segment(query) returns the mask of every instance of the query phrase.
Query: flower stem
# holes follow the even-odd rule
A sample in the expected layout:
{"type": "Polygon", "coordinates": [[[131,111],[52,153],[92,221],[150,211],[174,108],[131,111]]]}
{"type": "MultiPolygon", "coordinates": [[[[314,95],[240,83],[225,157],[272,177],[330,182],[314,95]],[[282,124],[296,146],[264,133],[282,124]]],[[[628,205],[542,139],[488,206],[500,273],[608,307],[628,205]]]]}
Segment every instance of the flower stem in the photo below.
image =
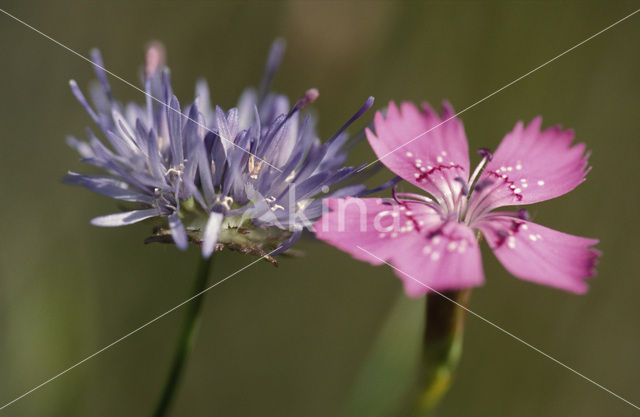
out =
{"type": "MultiPolygon", "coordinates": [[[[175,351],[170,371],[166,380],[162,394],[153,414],[154,417],[162,417],[166,415],[168,411],[181,378],[185,363],[190,352],[196,335],[202,306],[204,299],[204,293],[187,304],[187,310],[177,342],[175,351]]],[[[201,258],[197,269],[195,281],[191,294],[192,297],[202,292],[206,287],[213,256],[207,259],[201,258]]]]}
{"type": "MultiPolygon", "coordinates": [[[[464,325],[464,310],[455,304],[436,293],[429,293],[427,296],[425,326],[422,355],[422,367],[415,387],[413,408],[409,416],[414,417],[424,417],[429,415],[450,386],[458,363],[461,356],[464,325]]],[[[470,290],[444,292],[447,297],[466,307],[470,298],[470,290]]]]}

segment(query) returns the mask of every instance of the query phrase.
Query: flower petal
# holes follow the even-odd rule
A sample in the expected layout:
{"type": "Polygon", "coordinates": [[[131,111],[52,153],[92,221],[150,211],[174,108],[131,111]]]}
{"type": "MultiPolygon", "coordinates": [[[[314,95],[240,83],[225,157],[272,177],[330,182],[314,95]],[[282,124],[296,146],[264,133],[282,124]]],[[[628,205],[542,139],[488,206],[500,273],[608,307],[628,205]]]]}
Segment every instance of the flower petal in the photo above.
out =
{"type": "Polygon", "coordinates": [[[274,257],[286,251],[292,247],[299,239],[302,235],[304,229],[298,229],[293,232],[290,237],[286,240],[275,250],[269,253],[269,257],[270,256],[274,257]]]}
{"type": "Polygon", "coordinates": [[[83,93],[82,93],[75,80],[70,80],[69,82],[72,92],[76,98],[85,109],[93,120],[99,125],[99,118],[95,112],[88,103],[83,93]]]}
{"type": "Polygon", "coordinates": [[[101,53],[98,49],[93,49],[90,51],[91,59],[93,62],[94,70],[97,77],[104,93],[106,97],[109,101],[113,101],[113,98],[105,69],[101,53]]]}
{"type": "Polygon", "coordinates": [[[166,107],[166,112],[171,150],[172,157],[171,162],[173,166],[179,166],[184,161],[182,131],[183,117],[179,102],[176,96],[172,96],[170,101],[166,107]]]}
{"type": "Polygon", "coordinates": [[[598,240],[566,234],[534,223],[497,214],[488,216],[478,223],[478,228],[482,231],[494,253],[507,270],[517,277],[534,282],[576,293],[583,293],[587,291],[587,285],[584,280],[595,275],[595,265],[600,254],[597,250],[590,247],[598,243],[598,240]]]}
{"type": "Polygon", "coordinates": [[[388,262],[397,267],[396,274],[403,280],[406,293],[411,296],[420,296],[433,289],[438,291],[463,288],[480,285],[483,281],[481,261],[478,245],[471,229],[458,223],[449,223],[442,225],[440,218],[431,208],[419,203],[406,202],[400,205],[376,198],[352,198],[340,199],[331,198],[324,200],[331,211],[325,214],[313,228],[318,238],[350,254],[357,259],[376,265],[388,262]]]}
{"type": "Polygon", "coordinates": [[[484,281],[480,250],[473,232],[470,228],[462,224],[454,222],[444,224],[439,234],[431,237],[422,237],[397,248],[391,263],[397,268],[395,274],[403,280],[405,291],[409,296],[418,297],[434,290],[438,292],[480,286],[484,281]]]}
{"type": "Polygon", "coordinates": [[[472,208],[479,214],[500,206],[529,204],[554,198],[569,192],[583,181],[587,172],[588,155],[585,156],[585,145],[581,143],[571,146],[574,136],[573,130],[563,130],[559,125],[540,131],[542,119],[538,116],[525,128],[522,122],[518,122],[513,130],[505,136],[495,153],[491,162],[487,165],[478,182],[485,180],[491,181],[495,184],[484,187],[483,191],[473,194],[472,208]]]}
{"type": "Polygon", "coordinates": [[[83,141],[80,141],[76,138],[72,136],[68,136],[66,139],[67,144],[77,151],[83,158],[90,158],[95,157],[93,150],[89,144],[83,141]]]}
{"type": "Polygon", "coordinates": [[[202,249],[202,255],[204,258],[208,258],[211,256],[215,249],[218,238],[219,233],[221,224],[224,217],[221,213],[213,212],[210,215],[204,230],[203,236],[202,249]]]}
{"type": "Polygon", "coordinates": [[[158,216],[158,209],[153,209],[137,210],[113,214],[97,217],[91,220],[91,223],[96,226],[107,227],[117,227],[132,224],[153,217],[158,216]]]}
{"type": "Polygon", "coordinates": [[[223,142],[224,149],[226,150],[233,146],[234,143],[239,130],[239,118],[237,109],[233,108],[225,115],[224,111],[220,107],[216,107],[216,121],[218,129],[218,134],[223,142]]]}
{"type": "Polygon", "coordinates": [[[239,99],[237,107],[238,109],[238,126],[240,130],[245,130],[251,128],[252,120],[255,116],[254,107],[258,105],[258,101],[257,92],[251,88],[247,88],[241,95],[239,99]]]}
{"type": "Polygon", "coordinates": [[[170,230],[175,244],[181,250],[186,250],[188,246],[188,240],[186,232],[184,226],[181,221],[177,213],[172,213],[168,218],[170,230]]]}
{"type": "Polygon", "coordinates": [[[459,192],[461,185],[453,179],[460,176],[466,180],[469,174],[468,144],[461,120],[454,117],[455,113],[449,103],[443,103],[443,113],[441,117],[425,103],[422,113],[411,103],[406,102],[401,104],[400,111],[392,101],[388,106],[386,118],[378,111],[374,117],[375,135],[370,129],[366,130],[367,137],[378,158],[391,170],[408,181],[420,187],[438,198],[449,198],[448,195],[459,192]]]}
{"type": "Polygon", "coordinates": [[[128,152],[135,154],[141,150],[136,142],[136,137],[134,132],[124,116],[120,112],[117,108],[112,108],[112,115],[114,124],[117,130],[113,132],[113,135],[118,137],[118,139],[125,145],[124,151],[120,153],[124,155],[128,152]]]}
{"type": "Polygon", "coordinates": [[[96,176],[82,175],[70,171],[64,179],[64,183],[75,184],[83,186],[92,191],[109,197],[125,201],[138,202],[152,204],[152,199],[151,197],[136,190],[131,186],[125,182],[113,178],[96,176]]]}
{"type": "Polygon", "coordinates": [[[395,252],[399,241],[410,235],[422,236],[419,228],[437,228],[440,221],[438,216],[429,207],[416,203],[409,203],[410,211],[394,202],[378,198],[348,198],[328,198],[323,201],[331,212],[325,213],[314,226],[316,237],[350,254],[356,258],[377,265],[383,263],[373,259],[356,246],[360,246],[370,251],[384,260],[389,260],[395,252]]]}

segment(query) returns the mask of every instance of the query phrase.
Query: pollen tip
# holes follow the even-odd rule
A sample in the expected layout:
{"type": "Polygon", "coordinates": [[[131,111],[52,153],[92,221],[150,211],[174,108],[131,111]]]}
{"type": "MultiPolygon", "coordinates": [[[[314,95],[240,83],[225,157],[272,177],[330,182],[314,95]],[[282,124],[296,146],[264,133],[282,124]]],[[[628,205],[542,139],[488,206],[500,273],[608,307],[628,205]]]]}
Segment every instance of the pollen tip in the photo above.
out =
{"type": "Polygon", "coordinates": [[[308,105],[314,102],[319,96],[319,92],[316,88],[312,88],[307,90],[304,94],[296,103],[289,114],[288,118],[296,112],[301,110],[308,105]]]}
{"type": "Polygon", "coordinates": [[[493,160],[492,159],[492,153],[489,149],[485,148],[479,148],[477,151],[478,154],[485,158],[489,161],[493,160]]]}
{"type": "Polygon", "coordinates": [[[305,100],[305,105],[309,104],[313,102],[319,97],[319,93],[318,89],[315,88],[311,88],[306,91],[303,98],[305,100]]]}
{"type": "Polygon", "coordinates": [[[517,211],[517,216],[522,220],[530,220],[530,214],[526,209],[522,208],[517,211]]]}
{"type": "Polygon", "coordinates": [[[166,50],[164,46],[161,42],[155,40],[148,43],[146,47],[145,62],[145,76],[150,77],[161,67],[165,65],[166,59],[166,50]]]}
{"type": "Polygon", "coordinates": [[[365,103],[364,107],[368,110],[369,109],[372,107],[375,101],[375,99],[373,96],[369,96],[365,103]]]}

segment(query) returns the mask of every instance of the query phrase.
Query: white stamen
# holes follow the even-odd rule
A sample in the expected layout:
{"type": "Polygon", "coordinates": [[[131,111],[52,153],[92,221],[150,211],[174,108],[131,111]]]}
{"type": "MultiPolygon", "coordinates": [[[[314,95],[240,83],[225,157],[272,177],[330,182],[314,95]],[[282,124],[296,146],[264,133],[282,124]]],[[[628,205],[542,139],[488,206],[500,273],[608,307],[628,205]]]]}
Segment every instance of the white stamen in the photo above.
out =
{"type": "Polygon", "coordinates": [[[476,180],[476,179],[488,162],[489,159],[488,156],[484,156],[480,162],[476,167],[468,183],[470,187],[473,186],[473,185],[476,180]]]}

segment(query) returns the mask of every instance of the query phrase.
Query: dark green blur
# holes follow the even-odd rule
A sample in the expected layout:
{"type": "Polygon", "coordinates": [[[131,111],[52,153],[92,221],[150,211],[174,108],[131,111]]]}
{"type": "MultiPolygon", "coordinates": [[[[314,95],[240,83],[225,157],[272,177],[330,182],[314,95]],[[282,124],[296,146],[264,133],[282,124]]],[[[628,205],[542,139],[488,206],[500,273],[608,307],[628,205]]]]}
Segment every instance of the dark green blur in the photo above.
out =
{"type": "MultiPolygon", "coordinates": [[[[313,105],[320,115],[319,130],[326,139],[372,94],[379,108],[391,100],[428,100],[435,106],[446,97],[459,111],[638,8],[638,2],[521,1],[513,2],[218,2],[33,2],[3,1],[0,6],[82,54],[99,46],[108,69],[137,84],[144,44],[153,38],[166,43],[175,91],[184,103],[192,99],[195,80],[202,75],[210,81],[213,101],[230,108],[246,85],[258,83],[270,42],[278,35],[287,38],[288,49],[274,86],[294,99],[311,86],[320,89],[320,99],[313,105]]],[[[145,224],[114,230],[90,226],[89,218],[117,210],[113,200],[60,183],[66,170],[86,170],[64,140],[66,134],[82,135],[90,120],[67,88],[72,77],[85,89],[93,74],[90,64],[0,13],[0,406],[187,298],[199,254],[194,248],[185,254],[168,245],[142,245],[149,231],[145,224]]],[[[638,109],[640,61],[640,13],[463,114],[471,149],[495,146],[516,121],[543,114],[545,124],[571,126],[592,151],[589,179],[570,195],[529,208],[535,221],[574,234],[600,238],[604,255],[587,295],[577,296],[517,280],[508,274],[487,250],[483,255],[487,284],[473,292],[470,308],[629,400],[640,403],[640,312],[638,159],[640,152],[638,109]]],[[[400,282],[387,267],[371,267],[309,238],[296,246],[307,253],[302,259],[283,259],[278,269],[265,262],[249,268],[212,290],[206,300],[198,339],[175,404],[173,416],[330,417],[338,414],[366,351],[400,291],[400,282]]],[[[468,316],[463,357],[454,384],[440,406],[438,416],[633,416],[638,411],[479,320],[468,316]]],[[[0,416],[144,416],[150,413],[163,385],[184,309],[169,315],[0,412],[0,416]]],[[[212,281],[218,281],[254,259],[226,252],[218,258],[212,281]]],[[[116,80],[110,80],[119,99],[143,101],[142,94],[116,80]]],[[[350,155],[352,164],[373,160],[373,152],[363,143],[350,155]]],[[[395,345],[399,352],[411,352],[404,344],[417,338],[400,334],[395,345]]],[[[353,133],[373,118],[371,112],[351,129],[353,133]]],[[[370,183],[385,181],[390,175],[381,171],[370,183]]],[[[402,373],[391,372],[378,377],[399,378],[402,373]]],[[[370,401],[385,401],[384,392],[370,401]]]]}

